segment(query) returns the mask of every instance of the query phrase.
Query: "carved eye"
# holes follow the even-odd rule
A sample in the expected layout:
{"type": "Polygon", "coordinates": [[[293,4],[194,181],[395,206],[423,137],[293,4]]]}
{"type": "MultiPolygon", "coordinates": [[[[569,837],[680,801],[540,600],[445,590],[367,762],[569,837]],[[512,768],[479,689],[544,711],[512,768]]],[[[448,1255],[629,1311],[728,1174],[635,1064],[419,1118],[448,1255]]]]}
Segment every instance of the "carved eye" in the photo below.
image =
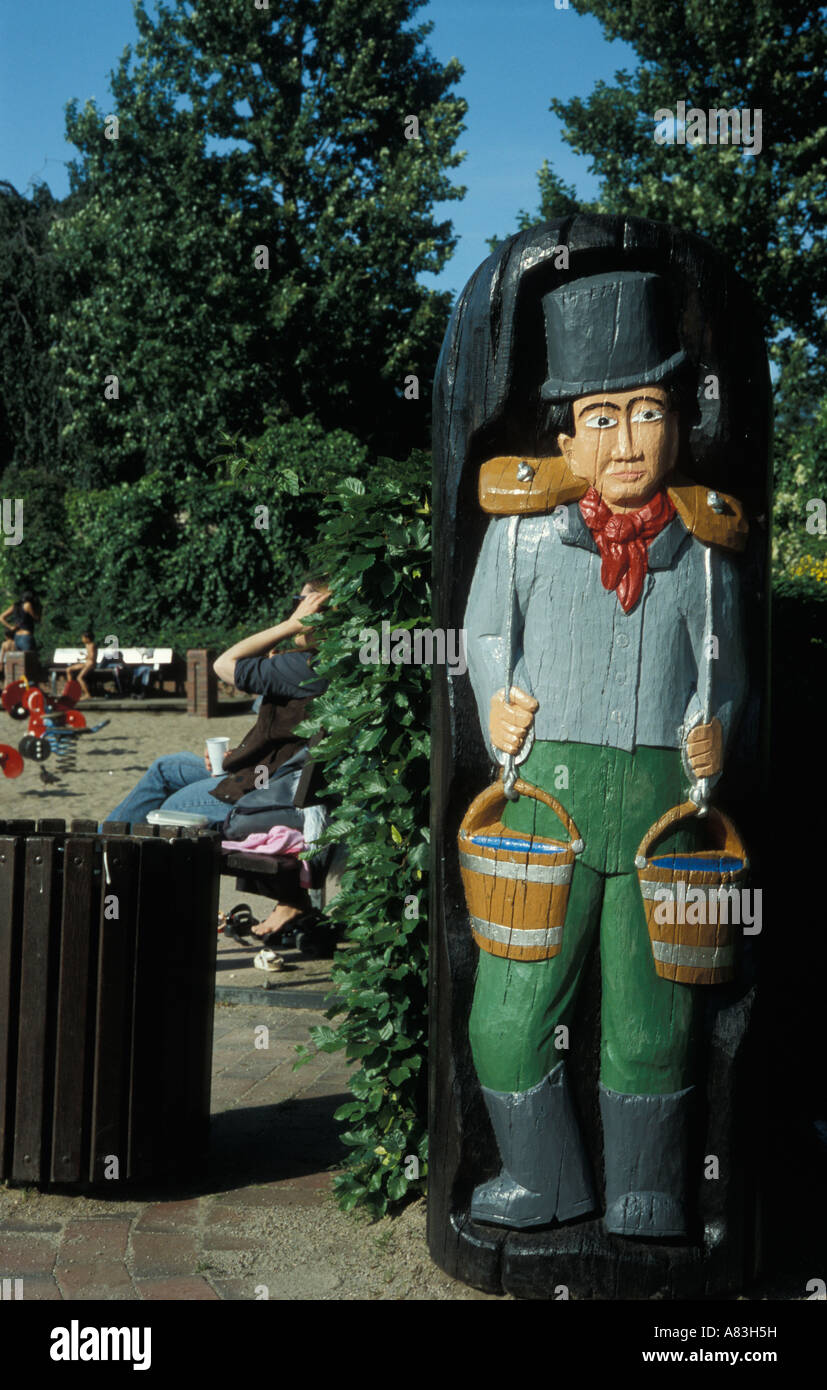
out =
{"type": "Polygon", "coordinates": [[[600,415],[588,417],[585,423],[587,427],[595,429],[605,429],[615,426],[619,423],[616,418],[602,414],[600,415]]]}
{"type": "Polygon", "coordinates": [[[660,420],[664,418],[663,412],[654,407],[647,407],[634,414],[631,418],[633,423],[647,423],[660,420]]]}

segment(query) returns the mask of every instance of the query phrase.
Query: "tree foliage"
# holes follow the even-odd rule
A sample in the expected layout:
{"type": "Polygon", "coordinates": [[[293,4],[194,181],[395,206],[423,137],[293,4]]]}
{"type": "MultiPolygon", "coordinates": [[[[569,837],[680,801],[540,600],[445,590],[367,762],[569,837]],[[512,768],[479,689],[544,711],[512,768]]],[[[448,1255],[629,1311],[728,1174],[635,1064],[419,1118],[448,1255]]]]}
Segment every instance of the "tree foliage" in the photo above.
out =
{"type": "Polygon", "coordinates": [[[565,121],[565,138],[576,151],[590,155],[592,170],[602,179],[596,208],[668,221],[708,237],[752,284],[772,335],[792,328],[816,347],[827,346],[827,324],[824,313],[827,294],[827,124],[825,120],[827,49],[823,7],[808,0],[734,0],[726,6],[710,6],[699,0],[665,6],[653,0],[574,0],[575,9],[596,15],[609,37],[633,44],[642,61],[634,73],[617,72],[614,85],[599,83],[586,99],[551,100],[551,109],[565,121]],[[737,108],[762,111],[761,152],[751,155],[739,144],[657,144],[654,139],[656,110],[676,110],[678,101],[701,110],[737,108]]]}
{"type": "Polygon", "coordinates": [[[328,436],[312,419],[269,425],[258,447],[259,471],[221,467],[214,482],[170,478],[157,470],[135,481],[98,489],[76,488],[47,470],[9,469],[3,481],[6,495],[22,498],[24,541],[18,546],[0,546],[0,596],[3,607],[27,585],[35,586],[44,602],[44,621],[38,632],[40,649],[76,642],[83,625],[91,622],[96,633],[116,634],[122,646],[170,644],[182,652],[190,645],[226,644],[275,621],[305,569],[318,524],[317,487],[333,488],[340,477],[367,470],[368,450],[342,431],[328,436]]]}
{"type": "MultiPolygon", "coordinates": [[[[776,479],[787,501],[777,519],[783,531],[790,521],[788,498],[800,488],[822,486],[823,468],[801,482],[807,458],[815,459],[823,434],[822,418],[827,392],[827,36],[824,7],[811,0],[734,0],[723,6],[696,0],[663,5],[662,0],[571,0],[576,10],[596,16],[609,39],[621,39],[632,45],[641,59],[634,73],[618,71],[612,84],[598,82],[588,97],[550,101],[551,110],[564,122],[564,138],[578,153],[588,155],[600,182],[597,200],[579,204],[580,209],[634,215],[671,223],[707,237],[749,282],[761,307],[777,371],[776,479]],[[688,143],[655,143],[655,112],[676,111],[683,100],[688,109],[761,111],[761,149],[752,155],[741,145],[698,140],[688,143]]],[[[572,192],[546,163],[540,177],[540,217],[546,219],[576,210],[572,192]]],[[[802,514],[793,523],[803,531],[802,514]]]]}
{"type": "Polygon", "coordinates": [[[56,370],[49,354],[52,338],[50,319],[63,306],[64,284],[58,259],[49,242],[49,230],[62,209],[45,184],[35,184],[29,197],[22,196],[10,183],[0,180],[0,301],[4,307],[0,319],[0,475],[10,463],[29,468],[52,466],[60,459],[63,416],[57,390],[56,370]]]}
{"type": "Polygon", "coordinates": [[[168,0],[150,14],[145,0],[136,0],[137,45],[126,50],[112,78],[113,107],[69,105],[66,131],[81,153],[72,168],[72,185],[83,202],[53,230],[53,244],[70,271],[73,294],[54,352],[70,413],[65,446],[75,474],[93,485],[140,476],[147,466],[182,476],[211,458],[220,432],[257,433],[268,411],[284,419],[314,414],[325,428],[344,428],[373,444],[406,454],[413,443],[403,390],[406,374],[430,379],[447,317],[449,296],[425,289],[417,277],[440,270],[454,246],[450,222],[434,220],[434,203],[462,196],[447,175],[462,157],[454,151],[466,105],[451,92],[461,70],[455,61],[440,66],[424,44],[430,26],[413,23],[423,0],[273,0],[266,10],[247,0],[168,0]],[[105,399],[104,377],[118,376],[119,398],[105,399]],[[420,139],[406,139],[409,115],[417,116],[420,139]]]}

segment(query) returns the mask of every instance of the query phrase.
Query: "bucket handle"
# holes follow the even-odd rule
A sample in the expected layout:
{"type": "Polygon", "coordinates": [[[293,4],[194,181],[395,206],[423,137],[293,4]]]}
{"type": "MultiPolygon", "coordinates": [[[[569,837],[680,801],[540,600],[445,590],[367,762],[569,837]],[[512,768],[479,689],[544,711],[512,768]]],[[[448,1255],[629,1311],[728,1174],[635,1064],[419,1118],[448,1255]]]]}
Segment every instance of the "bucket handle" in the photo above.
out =
{"type": "MultiPolygon", "coordinates": [[[[635,858],[635,868],[645,868],[655,842],[667,831],[692,816],[703,814],[701,809],[693,800],[688,800],[668,810],[656,821],[642,839],[635,858]]],[[[707,807],[705,814],[711,824],[716,825],[723,833],[723,844],[716,847],[721,853],[730,854],[742,860],[745,868],[749,866],[745,847],[739,833],[731,820],[716,807],[707,807]]]]}
{"type": "MultiPolygon", "coordinates": [[[[469,837],[489,822],[493,811],[499,819],[507,799],[502,777],[481,792],[468,809],[462,827],[469,837]]],[[[540,801],[551,809],[562,823],[571,841],[570,849],[576,854],[583,853],[584,843],[573,819],[555,797],[518,777],[514,789],[522,796],[540,801]]]]}

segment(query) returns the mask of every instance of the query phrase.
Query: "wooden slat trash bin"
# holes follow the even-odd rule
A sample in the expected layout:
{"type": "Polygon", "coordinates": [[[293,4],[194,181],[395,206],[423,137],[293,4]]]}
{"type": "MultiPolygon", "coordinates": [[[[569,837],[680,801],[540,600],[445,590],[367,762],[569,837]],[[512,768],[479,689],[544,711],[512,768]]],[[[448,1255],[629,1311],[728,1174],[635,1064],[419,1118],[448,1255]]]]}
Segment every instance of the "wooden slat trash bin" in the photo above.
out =
{"type": "Polygon", "coordinates": [[[34,1184],[86,1184],[191,1177],[207,1156],[220,847],[217,834],[152,827],[107,824],[99,835],[94,821],[0,821],[0,1178],[34,1184]]]}

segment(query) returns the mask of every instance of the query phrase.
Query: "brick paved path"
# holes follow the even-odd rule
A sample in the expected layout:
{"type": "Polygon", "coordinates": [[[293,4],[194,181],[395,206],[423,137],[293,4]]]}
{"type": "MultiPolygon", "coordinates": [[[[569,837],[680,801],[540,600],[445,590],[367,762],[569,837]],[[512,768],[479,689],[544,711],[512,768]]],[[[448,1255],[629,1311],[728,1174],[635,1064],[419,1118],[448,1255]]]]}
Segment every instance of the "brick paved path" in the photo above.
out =
{"type": "Polygon", "coordinates": [[[147,1193],[84,1196],[5,1189],[0,1197],[0,1273],[24,1279],[24,1299],[186,1299],[255,1298],[255,1286],[273,1281],[271,1296],[278,1297],[280,1277],[274,1258],[279,1210],[294,1207],[317,1207],[326,1201],[333,1176],[328,1170],[343,1154],[332,1114],[347,1095],[347,1068],[341,1057],[326,1055],[294,1072],[296,1042],[306,1041],[310,1025],[323,1020],[310,1012],[241,1006],[217,1008],[215,1018],[211,1157],[208,1177],[194,1185],[203,1195],[147,1193]]]}
{"type": "Polygon", "coordinates": [[[446,1277],[429,1260],[424,1239],[424,1202],[407,1210],[400,1219],[372,1225],[341,1213],[331,1200],[332,1175],[344,1152],[332,1112],[349,1097],[346,1066],[340,1054],[324,1054],[294,1072],[295,1044],[307,1040],[309,1026],[326,1020],[309,1010],[239,1005],[217,1007],[215,1017],[212,1137],[209,1170],[188,1189],[81,1195],[0,1186],[0,1279],[22,1279],[24,1300],[208,1300],[386,1298],[482,1298],[446,1277]]]}

